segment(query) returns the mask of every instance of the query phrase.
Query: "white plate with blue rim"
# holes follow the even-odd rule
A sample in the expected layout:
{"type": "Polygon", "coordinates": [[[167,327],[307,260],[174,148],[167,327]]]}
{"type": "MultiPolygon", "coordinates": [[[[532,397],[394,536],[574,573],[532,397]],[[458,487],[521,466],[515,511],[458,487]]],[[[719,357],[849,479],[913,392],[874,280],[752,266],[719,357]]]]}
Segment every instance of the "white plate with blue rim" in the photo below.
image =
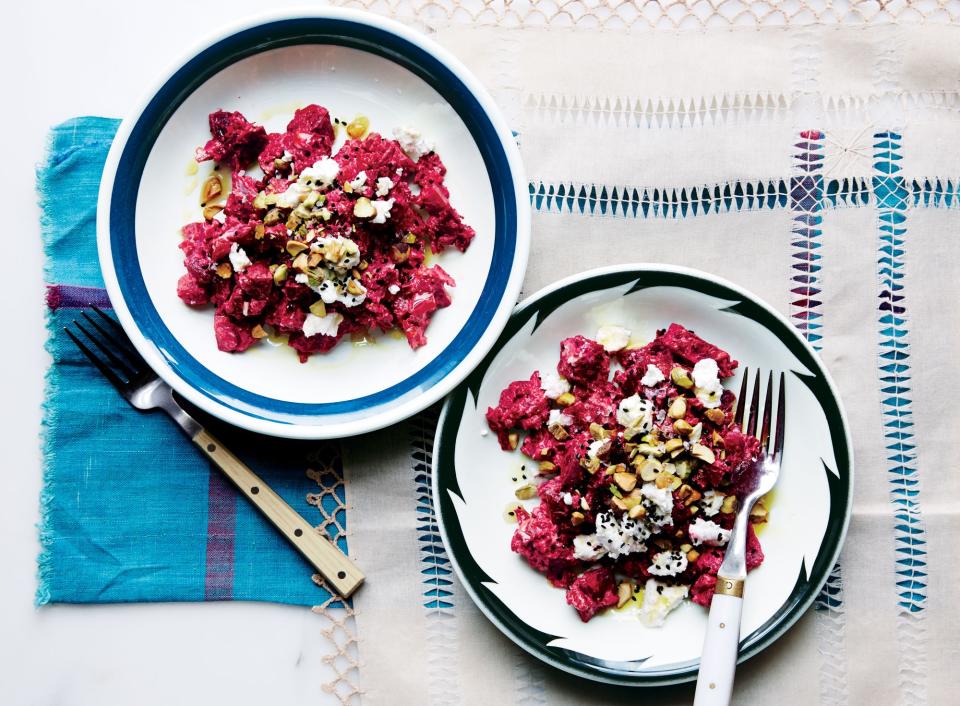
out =
{"type": "MultiPolygon", "coordinates": [[[[508,637],[537,658],[561,670],[596,681],[635,687],[654,687],[696,679],[708,612],[688,599],[667,616],[663,627],[646,627],[641,620],[642,598],[627,604],[622,610],[608,610],[584,624],[559,590],[509,548],[516,525],[509,514],[517,505],[516,488],[537,479],[534,462],[517,451],[504,453],[484,420],[487,408],[498,404],[499,394],[512,380],[528,379],[534,370],[556,369],[561,339],[580,334],[592,338],[601,324],[626,326],[638,340],[648,340],[675,321],[728,352],[741,365],[725,386],[738,393],[745,369],[786,372],[786,424],[783,466],[760,537],[766,560],[749,574],[745,586],[739,661],[755,656],[785,633],[820,596],[828,603],[837,599],[824,587],[839,556],[852,508],[853,460],[847,419],[832,379],[814,351],[785,318],[750,292],[705,272],[666,265],[633,264],[588,271],[548,286],[523,301],[486,359],[450,394],[441,414],[433,450],[433,495],[443,541],[457,574],[480,610],[508,637]]],[[[522,501],[528,511],[540,501],[534,498],[522,501]]]]}
{"type": "Polygon", "coordinates": [[[137,109],[121,124],[105,165],[98,203],[98,249],[107,291],[121,324],[150,366],[184,398],[229,423],[265,434],[294,438],[333,438],[372,431],[411,416],[447,394],[481,361],[501,332],[519,295],[529,247],[529,197],[515,139],[489,95],[460,62],[423,36],[396,23],[367,13],[328,8],[278,12],[243,21],[224,29],[185,56],[149,92],[137,109]],[[435,260],[456,279],[451,306],[437,312],[427,329],[428,344],[416,350],[389,334],[377,336],[375,344],[353,345],[348,341],[302,365],[290,347],[258,345],[241,354],[219,352],[214,335],[212,309],[190,309],[176,295],[176,282],[183,272],[180,228],[198,217],[199,190],[213,163],[194,164],[193,149],[209,140],[207,115],[216,110],[239,111],[270,131],[282,131],[296,108],[313,102],[327,107],[335,117],[368,116],[371,130],[390,136],[395,128],[414,125],[433,141],[448,170],[446,181],[451,201],[478,234],[465,253],[443,252],[435,260]]]}

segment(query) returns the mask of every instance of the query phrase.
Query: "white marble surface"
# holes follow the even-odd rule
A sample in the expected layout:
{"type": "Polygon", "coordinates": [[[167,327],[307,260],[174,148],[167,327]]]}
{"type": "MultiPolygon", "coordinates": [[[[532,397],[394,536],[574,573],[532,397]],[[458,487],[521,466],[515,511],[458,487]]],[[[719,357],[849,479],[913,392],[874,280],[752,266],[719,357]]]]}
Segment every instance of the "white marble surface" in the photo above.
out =
{"type": "Polygon", "coordinates": [[[262,604],[178,604],[34,608],[36,539],[40,477],[39,431],[42,376],[48,360],[43,348],[42,278],[33,167],[41,159],[48,127],[66,118],[81,114],[122,116],[154,77],[223,20],[258,11],[264,4],[250,0],[234,0],[230,4],[168,0],[162,3],[35,1],[4,5],[4,40],[0,45],[3,151],[2,192],[16,208],[15,227],[4,232],[8,258],[3,285],[4,300],[28,302],[5,310],[8,344],[3,347],[0,370],[3,501],[0,526],[0,704],[95,706],[139,704],[319,704],[331,699],[320,689],[325,677],[322,619],[306,609],[262,604]]]}

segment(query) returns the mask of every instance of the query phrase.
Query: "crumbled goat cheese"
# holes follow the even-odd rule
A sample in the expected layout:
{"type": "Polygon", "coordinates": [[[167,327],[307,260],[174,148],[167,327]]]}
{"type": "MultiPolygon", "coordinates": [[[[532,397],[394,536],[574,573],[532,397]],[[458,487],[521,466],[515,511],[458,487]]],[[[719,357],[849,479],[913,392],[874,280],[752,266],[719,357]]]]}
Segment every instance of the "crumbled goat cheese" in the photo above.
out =
{"type": "Polygon", "coordinates": [[[627,346],[630,339],[631,333],[628,329],[614,325],[601,325],[596,334],[596,341],[602,345],[607,352],[615,352],[621,350],[627,346]]]}
{"type": "Polygon", "coordinates": [[[640,610],[640,619],[647,627],[659,627],[663,625],[668,614],[683,602],[688,594],[688,586],[670,586],[662,584],[653,579],[649,579],[646,583],[644,589],[644,597],[640,610]]]}
{"type": "Polygon", "coordinates": [[[307,314],[302,327],[303,332],[306,337],[311,337],[318,334],[329,336],[336,336],[340,325],[343,319],[342,315],[338,313],[329,313],[322,317],[317,316],[313,314],[307,314]]]}
{"type": "Polygon", "coordinates": [[[236,272],[240,272],[253,263],[251,261],[243,249],[235,242],[233,242],[228,256],[233,269],[236,272]]]}
{"type": "Polygon", "coordinates": [[[403,151],[414,161],[418,161],[420,157],[434,150],[434,144],[424,138],[419,130],[411,127],[402,127],[394,130],[394,137],[399,143],[403,151]]]}
{"type": "Polygon", "coordinates": [[[688,564],[688,560],[686,554],[680,551],[665,551],[657,553],[654,557],[649,568],[650,574],[657,576],[674,576],[679,574],[686,570],[688,564]]]}
{"type": "Polygon", "coordinates": [[[648,387],[653,387],[666,379],[661,370],[656,366],[652,364],[648,364],[644,375],[640,381],[643,386],[648,387]]]}
{"type": "Polygon", "coordinates": [[[570,391],[570,383],[553,370],[549,370],[541,375],[541,388],[549,399],[555,399],[565,393],[570,391]]]}
{"type": "Polygon", "coordinates": [[[698,518],[689,526],[688,533],[694,545],[705,544],[711,546],[724,546],[729,540],[730,532],[711,520],[705,520],[702,518],[698,518]]]}

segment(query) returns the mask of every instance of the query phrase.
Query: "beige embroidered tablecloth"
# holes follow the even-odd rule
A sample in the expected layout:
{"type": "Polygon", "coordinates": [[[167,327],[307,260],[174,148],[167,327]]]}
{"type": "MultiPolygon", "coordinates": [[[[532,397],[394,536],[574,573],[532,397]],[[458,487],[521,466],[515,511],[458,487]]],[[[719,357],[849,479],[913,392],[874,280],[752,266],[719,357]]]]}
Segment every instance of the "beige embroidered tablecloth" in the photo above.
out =
{"type": "MultiPolygon", "coordinates": [[[[960,473],[956,470],[960,385],[951,365],[960,340],[954,265],[960,250],[960,2],[700,1],[681,2],[361,0],[347,3],[390,15],[422,29],[461,58],[491,90],[519,137],[533,204],[533,243],[524,292],[593,266],[629,261],[657,261],[701,267],[748,287],[786,314],[820,351],[838,384],[851,420],[856,462],[854,511],[846,546],[816,607],[768,650],[739,668],[735,692],[736,703],[843,704],[954,704],[960,621],[954,609],[960,578],[954,543],[960,535],[960,473]]],[[[688,703],[693,698],[690,686],[647,692],[604,687],[563,675],[528,658],[481,615],[453,576],[423,571],[448,562],[436,533],[428,473],[436,411],[385,431],[344,442],[350,552],[368,573],[368,584],[356,597],[353,617],[330,613],[345,655],[329,688],[346,700],[372,704],[688,703]]]]}

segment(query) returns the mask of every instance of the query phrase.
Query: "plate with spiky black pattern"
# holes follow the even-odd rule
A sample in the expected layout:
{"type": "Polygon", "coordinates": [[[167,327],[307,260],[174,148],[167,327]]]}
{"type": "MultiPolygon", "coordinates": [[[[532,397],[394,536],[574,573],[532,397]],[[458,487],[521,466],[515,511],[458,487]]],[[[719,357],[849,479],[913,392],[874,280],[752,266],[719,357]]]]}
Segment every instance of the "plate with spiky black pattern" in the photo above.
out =
{"type": "MultiPolygon", "coordinates": [[[[495,435],[487,432],[485,413],[508,383],[556,365],[560,340],[578,334],[592,338],[600,325],[620,325],[648,340],[675,321],[729,352],[741,365],[728,387],[739,391],[744,368],[786,372],[787,421],[783,467],[761,538],[766,559],[746,580],[739,661],[751,658],[786,632],[815,601],[837,560],[850,517],[854,463],[846,417],[834,383],[813,349],[783,316],[750,292],[702,271],[661,265],[628,265],[585,272],[552,285],[529,297],[517,308],[491,352],[448,398],[440,419],[434,448],[433,491],[442,537],[457,574],[481,611],[516,644],[553,667],[593,680],[629,686],[656,686],[690,681],[696,677],[706,623],[707,610],[687,600],[669,615],[661,628],[645,627],[634,610],[608,610],[584,624],[566,602],[563,590],[554,587],[509,548],[515,527],[505,509],[516,503],[515,490],[531,460],[500,449],[495,435]]],[[[522,502],[528,509],[540,501],[536,498],[522,502]]]]}

